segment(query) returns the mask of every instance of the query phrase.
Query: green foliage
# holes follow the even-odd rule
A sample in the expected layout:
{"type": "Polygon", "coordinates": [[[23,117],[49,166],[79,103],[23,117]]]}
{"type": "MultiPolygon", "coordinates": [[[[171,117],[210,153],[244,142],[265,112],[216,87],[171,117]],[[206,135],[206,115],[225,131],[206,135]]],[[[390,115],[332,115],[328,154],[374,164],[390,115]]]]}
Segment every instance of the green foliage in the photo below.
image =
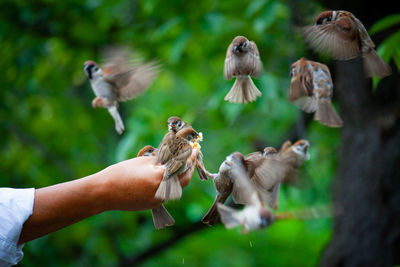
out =
{"type": "MultiPolygon", "coordinates": [[[[400,45],[399,47],[400,39],[400,30],[397,30],[386,38],[379,46],[376,52],[383,58],[385,62],[389,62],[393,60],[397,67],[398,72],[400,69],[400,45]]],[[[382,19],[377,22],[373,25],[369,31],[371,35],[387,30],[397,25],[400,25],[400,14],[393,14],[382,19]]],[[[374,89],[378,85],[380,78],[374,78],[373,81],[374,89]]]]}
{"type": "MultiPolygon", "coordinates": [[[[279,147],[287,137],[288,132],[294,128],[300,114],[299,110],[287,101],[290,65],[304,54],[304,44],[292,24],[292,9],[286,2],[274,0],[238,1],[164,1],[158,0],[136,1],[105,1],[101,0],[73,1],[3,1],[0,5],[0,45],[2,49],[0,78],[2,85],[0,105],[1,156],[2,186],[19,187],[41,187],[92,174],[111,164],[134,156],[141,147],[148,144],[157,146],[167,129],[166,118],[176,114],[205,135],[202,145],[205,166],[214,173],[226,156],[234,151],[247,153],[255,150],[255,144],[261,143],[279,147]],[[105,109],[93,110],[90,106],[94,97],[83,71],[83,62],[89,59],[98,60],[101,50],[108,45],[127,45],[146,60],[159,59],[163,65],[160,75],[148,91],[134,100],[121,104],[120,108],[127,130],[121,137],[116,134],[112,119],[105,109]],[[255,102],[247,105],[233,105],[222,100],[234,82],[223,80],[223,67],[227,46],[236,35],[244,35],[258,44],[265,72],[254,82],[264,95],[255,102]]],[[[190,185],[186,188],[181,201],[168,203],[167,207],[176,220],[176,226],[160,231],[154,230],[150,212],[109,212],[92,217],[60,231],[29,243],[24,247],[25,257],[20,266],[114,266],[124,257],[134,257],[149,248],[174,236],[177,230],[200,220],[212,203],[215,192],[211,181],[201,183],[195,174],[190,185]]],[[[172,266],[183,263],[192,266],[219,266],[223,265],[244,266],[316,266],[321,251],[331,235],[330,219],[300,222],[279,222],[264,231],[243,235],[237,230],[228,231],[220,225],[197,232],[146,261],[146,266],[172,266]]],[[[302,182],[300,188],[284,187],[280,195],[280,209],[285,211],[330,202],[330,182],[335,173],[338,138],[338,130],[326,128],[313,121],[304,136],[311,141],[311,160],[307,162],[301,175],[302,182]]]]}

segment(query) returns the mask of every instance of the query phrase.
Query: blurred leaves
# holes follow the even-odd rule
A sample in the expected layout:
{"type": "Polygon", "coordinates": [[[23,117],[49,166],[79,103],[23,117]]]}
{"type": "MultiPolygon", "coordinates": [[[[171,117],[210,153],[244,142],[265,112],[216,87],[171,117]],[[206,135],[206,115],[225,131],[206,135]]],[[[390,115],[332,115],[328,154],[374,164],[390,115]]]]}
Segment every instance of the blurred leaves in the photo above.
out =
{"type": "MultiPolygon", "coordinates": [[[[204,134],[202,149],[206,168],[215,173],[223,159],[233,151],[253,152],[260,143],[279,147],[295,127],[301,112],[287,101],[290,65],[305,53],[304,45],[292,24],[292,8],[287,1],[269,0],[243,1],[163,1],[159,0],[133,1],[74,0],[61,2],[52,0],[28,1],[0,2],[0,45],[2,49],[0,78],[2,85],[0,92],[0,114],[2,186],[19,187],[42,187],[92,174],[116,162],[136,156],[137,151],[146,144],[157,146],[167,130],[166,121],[169,116],[176,115],[187,121],[204,134]],[[121,103],[119,109],[126,125],[126,131],[121,137],[116,134],[112,119],[105,109],[91,109],[91,102],[94,96],[83,70],[83,62],[89,59],[98,60],[104,48],[112,45],[128,46],[146,61],[156,59],[162,63],[162,72],[148,91],[129,102],[121,103]],[[226,81],[223,77],[223,66],[227,47],[236,35],[244,35],[257,43],[264,68],[263,74],[253,81],[264,95],[255,102],[245,105],[234,105],[223,100],[235,80],[226,81]]],[[[168,203],[167,208],[176,220],[176,226],[160,231],[154,230],[150,212],[109,212],[92,217],[60,231],[29,243],[24,248],[25,256],[20,266],[99,266],[116,266],[122,258],[132,258],[161,242],[168,240],[184,227],[198,221],[211,205],[216,192],[211,181],[201,182],[195,174],[190,185],[185,190],[181,201],[168,203]]],[[[146,266],[186,264],[193,266],[257,266],[261,265],[284,266],[315,266],[320,252],[330,237],[330,219],[318,222],[281,222],[264,231],[243,235],[237,230],[228,231],[220,225],[202,230],[185,238],[175,245],[145,261],[146,266]]],[[[330,183],[335,171],[339,132],[312,122],[304,137],[311,140],[311,160],[307,162],[301,176],[304,185],[298,188],[284,187],[280,195],[282,211],[330,201],[330,183]]]]}
{"type": "MultiPolygon", "coordinates": [[[[395,26],[398,28],[384,40],[382,42],[377,49],[377,53],[382,57],[384,61],[388,63],[393,60],[396,66],[398,71],[400,71],[400,48],[399,44],[400,42],[400,30],[398,29],[400,25],[400,14],[394,14],[386,17],[380,20],[373,25],[369,31],[370,34],[373,35],[379,33],[383,31],[389,30],[395,26]]],[[[373,87],[376,88],[380,80],[379,78],[373,78],[373,87]]]]}

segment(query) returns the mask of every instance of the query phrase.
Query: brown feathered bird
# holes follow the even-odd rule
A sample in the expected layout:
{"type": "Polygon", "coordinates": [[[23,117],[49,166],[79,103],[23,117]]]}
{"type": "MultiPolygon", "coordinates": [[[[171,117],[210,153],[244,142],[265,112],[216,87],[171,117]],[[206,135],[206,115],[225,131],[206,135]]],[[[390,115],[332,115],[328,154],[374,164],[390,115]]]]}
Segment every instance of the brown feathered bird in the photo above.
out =
{"type": "Polygon", "coordinates": [[[235,184],[234,180],[232,177],[232,170],[238,162],[245,167],[246,176],[260,194],[264,202],[271,207],[275,209],[278,207],[278,196],[280,183],[280,179],[285,175],[287,166],[284,162],[279,160],[277,156],[278,154],[266,148],[267,153],[264,154],[257,152],[249,154],[245,158],[241,153],[236,152],[227,157],[225,161],[220,166],[219,172],[214,179],[214,183],[217,190],[217,195],[213,204],[205,216],[203,217],[202,222],[210,226],[214,225],[218,221],[217,203],[223,204],[231,193],[235,203],[240,204],[247,204],[247,200],[246,191],[241,190],[240,184],[235,184]]]}
{"type": "MultiPolygon", "coordinates": [[[[174,135],[171,142],[168,138],[167,143],[168,141],[167,147],[169,156],[166,158],[158,158],[158,161],[162,163],[165,167],[164,175],[159,187],[156,192],[155,197],[166,202],[170,199],[180,199],[182,194],[182,188],[178,176],[186,171],[187,167],[186,163],[192,152],[193,141],[198,137],[198,133],[194,129],[190,127],[184,127],[175,134],[174,135]]],[[[159,144],[158,156],[162,155],[161,154],[161,149],[164,145],[164,139],[160,145],[159,144]]]]}
{"type": "Polygon", "coordinates": [[[229,177],[233,185],[232,192],[235,200],[236,195],[236,201],[239,197],[241,203],[245,204],[244,209],[239,211],[224,205],[220,202],[215,203],[218,212],[221,217],[221,220],[228,229],[241,225],[244,227],[246,232],[252,230],[264,228],[273,223],[274,217],[269,208],[264,205],[262,196],[255,186],[250,180],[246,166],[244,164],[245,160],[242,154],[236,151],[226,158],[223,164],[227,165],[229,169],[229,177]]]}
{"type": "Polygon", "coordinates": [[[96,62],[89,60],[84,63],[84,70],[91,84],[91,86],[96,97],[92,102],[92,107],[100,107],[107,108],[115,122],[115,130],[121,135],[125,128],[123,121],[118,111],[118,103],[122,101],[130,100],[146,90],[151,84],[159,72],[159,65],[154,62],[150,62],[142,65],[134,65],[129,60],[129,56],[124,52],[118,50],[114,50],[111,52],[107,53],[104,66],[101,68],[96,62]]]}
{"type": "MultiPolygon", "coordinates": [[[[155,208],[151,209],[153,220],[154,225],[157,230],[165,228],[165,227],[174,225],[175,222],[173,218],[162,204],[161,205],[155,208]]],[[[138,152],[137,157],[144,156],[155,156],[157,150],[153,147],[148,145],[144,147],[138,152]]]]}
{"type": "MultiPolygon", "coordinates": [[[[157,161],[163,164],[169,159],[170,155],[169,149],[168,142],[172,142],[166,140],[172,140],[172,136],[182,129],[186,127],[187,128],[191,128],[191,125],[183,121],[177,116],[173,116],[168,119],[168,134],[164,137],[165,141],[161,142],[159,156],[157,161]]],[[[208,180],[208,177],[212,177],[212,173],[208,172],[204,165],[203,160],[203,155],[200,149],[198,155],[196,159],[196,169],[201,180],[208,180]]]]}
{"type": "Polygon", "coordinates": [[[291,78],[289,100],[294,103],[307,113],[311,113],[315,112],[314,119],[325,125],[332,127],[340,127],[343,125],[343,121],[332,106],[331,100],[333,93],[333,85],[330,72],[327,66],[323,64],[302,58],[292,64],[290,72],[291,78]]]}
{"type": "Polygon", "coordinates": [[[253,41],[249,41],[246,37],[237,35],[229,46],[226,55],[224,70],[225,79],[229,80],[236,76],[236,81],[231,89],[224,99],[232,103],[248,103],[256,100],[256,98],[262,95],[253,82],[250,76],[257,78],[262,70],[262,64],[260,58],[258,49],[256,45],[253,41]]]}
{"type": "Polygon", "coordinates": [[[391,67],[383,61],[383,60],[375,51],[375,46],[363,24],[350,12],[341,10],[335,11],[330,10],[320,13],[317,17],[314,25],[303,28],[304,33],[306,40],[311,47],[317,51],[323,52],[338,60],[346,60],[361,56],[363,57],[365,73],[369,77],[375,76],[382,77],[389,76],[392,72],[391,67]]]}

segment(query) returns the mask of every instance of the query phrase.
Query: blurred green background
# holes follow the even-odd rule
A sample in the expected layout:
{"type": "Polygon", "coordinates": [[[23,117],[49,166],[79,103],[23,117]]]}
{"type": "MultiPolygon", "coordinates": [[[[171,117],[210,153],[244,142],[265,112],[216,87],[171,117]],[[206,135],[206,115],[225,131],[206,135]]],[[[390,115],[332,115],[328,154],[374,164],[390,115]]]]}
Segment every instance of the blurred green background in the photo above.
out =
{"type": "MultiPolygon", "coordinates": [[[[313,121],[304,126],[304,117],[298,109],[287,101],[290,65],[301,56],[308,55],[292,14],[299,10],[305,14],[301,23],[311,23],[314,16],[324,9],[318,3],[304,1],[294,4],[290,1],[266,0],[244,1],[184,1],[180,0],[112,1],[95,0],[79,1],[16,1],[0,2],[0,82],[1,180],[0,187],[42,187],[82,177],[98,171],[109,165],[135,156],[140,148],[148,144],[157,146],[167,130],[166,119],[173,115],[179,116],[205,135],[202,145],[205,166],[214,173],[225,157],[233,151],[252,152],[266,144],[279,147],[296,128],[307,127],[303,137],[309,139],[311,144],[311,159],[305,164],[300,176],[302,181],[299,187],[283,186],[280,196],[280,211],[301,209],[308,206],[330,204],[330,183],[335,174],[336,158],[339,140],[339,130],[327,128],[313,121]],[[126,125],[126,131],[121,137],[116,134],[112,118],[105,109],[92,110],[91,103],[94,96],[83,70],[83,62],[89,59],[100,60],[101,51],[108,45],[126,45],[145,60],[159,59],[162,64],[162,71],[149,90],[132,101],[121,104],[120,111],[126,125]],[[260,78],[254,81],[264,95],[255,102],[247,105],[233,105],[222,100],[234,82],[223,80],[223,66],[227,47],[236,35],[244,35],[257,43],[265,70],[260,78]]],[[[192,266],[315,266],[331,235],[331,219],[279,222],[267,229],[244,235],[237,229],[228,231],[220,224],[214,227],[200,227],[198,222],[211,205],[216,193],[212,181],[200,182],[196,172],[191,183],[184,191],[181,201],[170,201],[166,206],[176,221],[175,226],[159,231],[154,229],[150,211],[136,212],[109,212],[92,217],[67,228],[26,244],[24,248],[25,256],[19,266],[114,266],[136,260],[146,266],[174,266],[182,264],[192,266]]]]}

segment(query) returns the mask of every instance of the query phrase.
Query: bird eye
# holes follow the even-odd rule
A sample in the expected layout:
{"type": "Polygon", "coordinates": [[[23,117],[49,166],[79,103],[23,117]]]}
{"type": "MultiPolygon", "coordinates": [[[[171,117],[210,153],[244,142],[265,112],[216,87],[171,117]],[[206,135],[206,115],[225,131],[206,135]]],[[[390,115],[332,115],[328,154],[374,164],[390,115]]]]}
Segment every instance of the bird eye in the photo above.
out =
{"type": "Polygon", "coordinates": [[[98,67],[94,67],[94,71],[98,71],[100,69],[98,67]]]}

